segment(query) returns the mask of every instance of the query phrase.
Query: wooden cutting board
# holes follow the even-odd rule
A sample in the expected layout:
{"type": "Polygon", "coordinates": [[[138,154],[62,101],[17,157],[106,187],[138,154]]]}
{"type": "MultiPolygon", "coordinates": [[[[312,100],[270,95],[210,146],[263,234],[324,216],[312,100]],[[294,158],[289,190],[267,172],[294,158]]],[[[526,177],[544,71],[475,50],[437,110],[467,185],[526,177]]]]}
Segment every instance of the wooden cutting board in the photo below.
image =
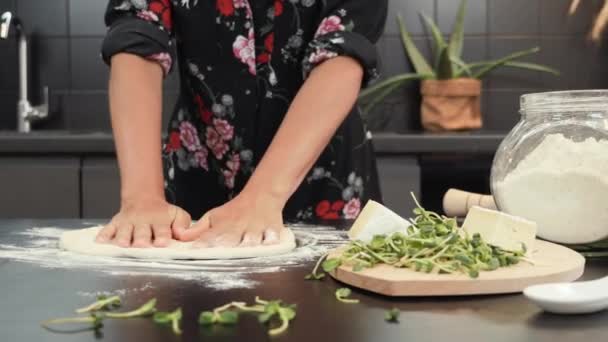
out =
{"type": "MultiPolygon", "coordinates": [[[[329,274],[335,279],[352,286],[389,296],[446,296],[515,293],[522,292],[524,288],[535,284],[555,282],[568,282],[576,280],[584,273],[585,258],[571,249],[545,241],[537,240],[530,257],[535,263],[521,262],[516,265],[498,269],[494,271],[482,271],[476,279],[463,274],[429,274],[382,264],[359,272],[353,272],[351,266],[342,266],[329,274]]],[[[339,249],[329,254],[329,259],[338,255],[339,249]]]]}

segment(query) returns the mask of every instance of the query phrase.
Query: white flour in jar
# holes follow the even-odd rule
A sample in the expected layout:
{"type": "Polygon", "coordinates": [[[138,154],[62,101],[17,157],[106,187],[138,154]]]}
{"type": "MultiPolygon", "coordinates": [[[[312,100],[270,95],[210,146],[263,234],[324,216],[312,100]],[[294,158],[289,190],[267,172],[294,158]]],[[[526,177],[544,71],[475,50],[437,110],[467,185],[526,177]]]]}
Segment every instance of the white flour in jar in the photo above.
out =
{"type": "Polygon", "coordinates": [[[502,211],[534,221],[538,224],[538,233],[539,237],[556,242],[570,244],[590,243],[608,237],[608,141],[591,138],[578,142],[571,140],[560,134],[553,134],[548,136],[526,157],[516,167],[504,180],[496,184],[495,195],[502,211]]]}

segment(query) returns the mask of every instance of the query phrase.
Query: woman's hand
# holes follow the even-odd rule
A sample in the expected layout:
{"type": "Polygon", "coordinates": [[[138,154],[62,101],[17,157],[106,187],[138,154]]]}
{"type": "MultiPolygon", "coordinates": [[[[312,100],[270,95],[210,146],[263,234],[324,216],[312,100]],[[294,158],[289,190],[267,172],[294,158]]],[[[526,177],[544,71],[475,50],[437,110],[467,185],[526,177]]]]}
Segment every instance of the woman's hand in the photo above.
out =
{"type": "Polygon", "coordinates": [[[199,240],[194,244],[199,247],[226,247],[266,245],[278,243],[281,231],[284,227],[282,212],[285,201],[267,194],[244,191],[227,203],[208,212],[195,224],[189,229],[182,229],[183,226],[177,226],[173,229],[173,233],[176,238],[183,241],[199,240]]]}
{"type": "Polygon", "coordinates": [[[97,242],[114,244],[121,247],[166,247],[169,243],[172,237],[172,229],[179,231],[184,230],[190,226],[191,222],[190,215],[182,209],[168,203],[163,199],[155,200],[141,200],[123,203],[121,209],[103,229],[99,233],[96,239],[97,242]]]}

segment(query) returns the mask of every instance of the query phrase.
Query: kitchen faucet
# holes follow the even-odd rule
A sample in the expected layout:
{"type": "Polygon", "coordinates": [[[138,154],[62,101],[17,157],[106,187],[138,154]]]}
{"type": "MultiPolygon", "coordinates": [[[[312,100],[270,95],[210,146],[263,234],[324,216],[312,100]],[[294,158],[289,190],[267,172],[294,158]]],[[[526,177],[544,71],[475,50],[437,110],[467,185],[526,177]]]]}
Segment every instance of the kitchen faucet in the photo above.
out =
{"type": "Polygon", "coordinates": [[[8,39],[11,23],[14,27],[17,35],[18,44],[19,78],[19,97],[17,109],[17,128],[19,132],[26,133],[31,132],[31,123],[36,120],[47,118],[49,113],[49,92],[48,87],[43,87],[44,95],[43,104],[37,106],[33,106],[28,99],[28,54],[29,42],[22,21],[17,18],[10,12],[5,12],[0,17],[0,39],[8,39]]]}

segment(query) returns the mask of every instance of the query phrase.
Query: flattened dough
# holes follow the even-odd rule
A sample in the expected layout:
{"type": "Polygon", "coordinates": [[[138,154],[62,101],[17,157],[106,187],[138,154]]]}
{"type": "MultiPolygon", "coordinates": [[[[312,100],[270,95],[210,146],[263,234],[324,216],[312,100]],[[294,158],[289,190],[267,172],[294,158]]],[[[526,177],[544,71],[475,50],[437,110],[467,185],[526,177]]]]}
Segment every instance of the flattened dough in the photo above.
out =
{"type": "Polygon", "coordinates": [[[109,244],[102,244],[95,242],[96,235],[101,230],[101,226],[70,231],[63,233],[60,239],[60,248],[65,250],[82,254],[115,257],[128,257],[144,259],[228,259],[251,258],[276,255],[286,253],[294,249],[296,246],[295,238],[293,232],[289,229],[282,230],[279,243],[274,245],[264,245],[252,247],[227,247],[197,248],[193,247],[193,242],[184,242],[172,240],[168,247],[162,248],[153,247],[147,248],[124,248],[109,244]]]}

